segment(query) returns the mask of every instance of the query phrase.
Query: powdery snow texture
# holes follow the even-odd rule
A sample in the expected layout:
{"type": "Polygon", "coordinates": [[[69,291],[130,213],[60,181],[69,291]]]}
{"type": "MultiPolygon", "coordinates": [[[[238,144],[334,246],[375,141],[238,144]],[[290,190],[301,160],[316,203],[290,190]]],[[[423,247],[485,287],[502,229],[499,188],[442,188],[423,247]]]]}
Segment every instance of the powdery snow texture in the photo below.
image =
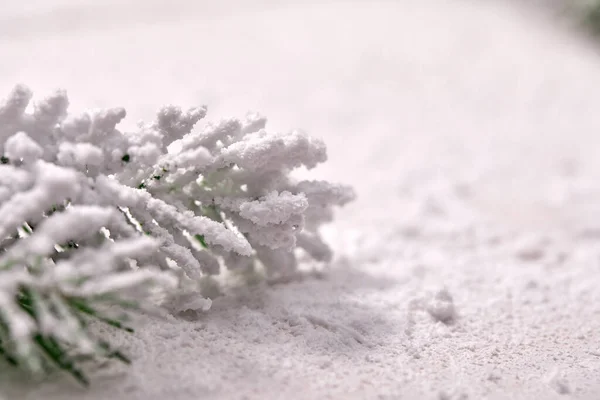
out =
{"type": "Polygon", "coordinates": [[[336,253],[329,269],[293,283],[231,288],[227,296],[216,298],[210,312],[159,319],[144,317],[136,334],[113,337],[135,359],[134,366],[95,365],[95,384],[86,392],[66,378],[38,386],[22,384],[11,374],[0,377],[5,398],[40,399],[366,399],[600,399],[600,265],[598,261],[600,220],[598,92],[600,60],[591,46],[530,10],[500,1],[421,0],[413,2],[345,2],[266,5],[216,13],[199,2],[179,2],[170,8],[153,1],[154,13],[144,12],[138,25],[133,1],[122,9],[108,4],[90,26],[62,24],[50,13],[37,17],[26,32],[14,24],[3,25],[0,43],[0,94],[21,80],[40,92],[57,86],[67,88],[79,107],[110,106],[121,100],[132,118],[148,116],[165,101],[177,104],[208,103],[214,115],[240,115],[249,107],[270,116],[275,129],[300,126],[328,145],[329,162],[316,170],[325,179],[353,183],[359,199],[341,213],[325,233],[336,253]]]}

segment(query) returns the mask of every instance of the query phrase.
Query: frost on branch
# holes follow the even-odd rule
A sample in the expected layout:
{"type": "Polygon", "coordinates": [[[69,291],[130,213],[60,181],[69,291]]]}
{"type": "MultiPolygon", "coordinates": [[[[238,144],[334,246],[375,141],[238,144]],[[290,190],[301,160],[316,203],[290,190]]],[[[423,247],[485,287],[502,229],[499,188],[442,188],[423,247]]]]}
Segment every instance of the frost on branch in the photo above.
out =
{"type": "MultiPolygon", "coordinates": [[[[287,275],[295,271],[299,253],[320,261],[330,261],[331,252],[320,236],[319,227],[333,218],[333,207],[344,205],[355,197],[349,187],[321,181],[296,181],[289,174],[298,167],[312,168],[327,159],[324,142],[297,131],[285,134],[266,131],[266,118],[251,113],[243,119],[228,119],[195,127],[206,114],[205,106],[186,110],[173,106],[162,107],[152,123],[141,123],[132,132],[121,132],[117,127],[127,114],[123,108],[114,108],[69,115],[66,92],[58,91],[34,103],[31,112],[26,112],[32,99],[32,91],[21,85],[14,88],[0,108],[0,350],[32,361],[32,333],[45,332],[84,353],[92,351],[93,343],[70,310],[72,299],[94,299],[108,295],[131,296],[139,301],[139,286],[146,282],[171,282],[162,271],[176,270],[181,278],[180,283],[199,282],[202,277],[216,275],[225,269],[244,272],[260,268],[269,276],[287,275]]],[[[182,310],[192,304],[206,307],[207,301],[198,296],[177,309],[182,310]]]]}
{"type": "MultiPolygon", "coordinates": [[[[266,119],[253,113],[242,120],[232,119],[206,124],[200,129],[192,129],[206,114],[205,106],[185,110],[172,106],[162,107],[153,123],[140,125],[136,131],[122,133],[116,126],[126,115],[122,107],[75,115],[68,115],[66,93],[59,91],[35,104],[33,114],[25,114],[24,110],[31,98],[31,91],[18,85],[0,111],[2,150],[9,166],[19,168],[29,164],[33,168],[41,162],[64,168],[77,175],[72,179],[79,182],[80,190],[68,196],[68,205],[87,204],[119,209],[123,219],[111,236],[130,237],[145,233],[160,240],[159,250],[146,259],[168,269],[167,259],[183,269],[187,277],[194,279],[206,274],[214,274],[232,258],[249,258],[262,264],[269,274],[291,272],[296,266],[296,257],[275,257],[280,253],[292,253],[301,249],[320,260],[328,260],[330,255],[318,232],[319,224],[332,220],[332,206],[343,205],[354,196],[350,188],[319,181],[294,181],[289,175],[294,168],[304,166],[311,169],[327,158],[323,142],[296,131],[287,134],[271,133],[265,129],[266,119]]],[[[234,261],[230,268],[255,266],[254,262],[234,261]]]]}

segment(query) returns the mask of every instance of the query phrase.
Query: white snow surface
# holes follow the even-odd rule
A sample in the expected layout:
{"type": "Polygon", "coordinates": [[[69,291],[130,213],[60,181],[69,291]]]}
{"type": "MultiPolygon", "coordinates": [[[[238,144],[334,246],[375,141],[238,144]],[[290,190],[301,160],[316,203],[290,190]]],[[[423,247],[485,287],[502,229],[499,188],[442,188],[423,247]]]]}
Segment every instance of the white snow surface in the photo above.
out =
{"type": "Polygon", "coordinates": [[[133,365],[103,364],[91,368],[92,388],[82,389],[62,374],[36,386],[11,372],[0,375],[0,396],[9,399],[265,399],[600,399],[600,114],[600,56],[591,44],[538,10],[517,2],[470,0],[366,1],[184,1],[132,0],[117,2],[38,0],[35,10],[23,2],[0,8],[0,93],[4,96],[18,81],[28,84],[40,97],[56,87],[68,89],[73,108],[126,106],[129,124],[148,117],[162,104],[208,105],[211,120],[256,109],[270,118],[269,127],[283,131],[298,127],[326,141],[330,159],[311,176],[354,184],[359,199],[341,211],[326,233],[337,254],[335,260],[321,272],[293,282],[232,287],[206,313],[140,318],[136,334],[106,333],[134,359],[133,365]]]}

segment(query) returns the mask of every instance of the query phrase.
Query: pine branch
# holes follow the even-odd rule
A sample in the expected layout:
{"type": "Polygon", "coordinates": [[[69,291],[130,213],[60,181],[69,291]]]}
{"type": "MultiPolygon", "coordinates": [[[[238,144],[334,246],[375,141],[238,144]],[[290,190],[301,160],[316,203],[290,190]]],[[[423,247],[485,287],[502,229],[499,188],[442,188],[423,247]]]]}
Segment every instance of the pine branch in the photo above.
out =
{"type": "Polygon", "coordinates": [[[0,106],[0,356],[10,364],[36,374],[59,367],[85,386],[89,383],[80,362],[91,359],[112,358],[129,364],[129,358],[93,333],[90,320],[134,334],[126,320],[106,313],[106,306],[117,306],[128,312],[140,311],[140,305],[153,303],[154,291],[168,292],[162,304],[172,312],[207,309],[211,302],[200,294],[202,278],[220,273],[224,268],[248,275],[261,266],[268,278],[294,273],[301,252],[322,263],[331,260],[331,251],[318,232],[322,224],[331,221],[334,209],[354,199],[352,188],[321,181],[296,181],[289,173],[300,166],[310,169],[327,160],[325,143],[296,130],[286,134],[267,131],[265,117],[252,113],[241,119],[232,118],[193,129],[206,114],[205,106],[185,110],[171,105],[159,109],[155,120],[125,134],[116,127],[127,113],[121,107],[77,114],[69,114],[67,93],[60,90],[35,103],[32,112],[26,112],[33,92],[19,84],[0,106]]]}

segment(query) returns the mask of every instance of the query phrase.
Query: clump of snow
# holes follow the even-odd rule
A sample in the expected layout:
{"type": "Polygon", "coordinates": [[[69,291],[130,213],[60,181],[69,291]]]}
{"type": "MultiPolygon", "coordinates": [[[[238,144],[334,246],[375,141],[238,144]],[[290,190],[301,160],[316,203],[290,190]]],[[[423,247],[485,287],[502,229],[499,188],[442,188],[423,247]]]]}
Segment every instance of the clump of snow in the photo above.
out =
{"type": "Polygon", "coordinates": [[[562,395],[569,395],[572,391],[568,381],[564,375],[564,373],[558,369],[554,369],[548,378],[548,384],[558,393],[562,395]]]}
{"type": "Polygon", "coordinates": [[[437,321],[447,324],[453,322],[456,317],[456,312],[452,296],[446,288],[444,288],[436,292],[428,302],[426,308],[428,313],[437,321]]]}
{"type": "Polygon", "coordinates": [[[526,235],[517,239],[515,246],[515,256],[519,259],[526,262],[534,262],[539,261],[545,257],[546,253],[546,249],[549,244],[547,238],[542,237],[535,235],[526,235]]]}

